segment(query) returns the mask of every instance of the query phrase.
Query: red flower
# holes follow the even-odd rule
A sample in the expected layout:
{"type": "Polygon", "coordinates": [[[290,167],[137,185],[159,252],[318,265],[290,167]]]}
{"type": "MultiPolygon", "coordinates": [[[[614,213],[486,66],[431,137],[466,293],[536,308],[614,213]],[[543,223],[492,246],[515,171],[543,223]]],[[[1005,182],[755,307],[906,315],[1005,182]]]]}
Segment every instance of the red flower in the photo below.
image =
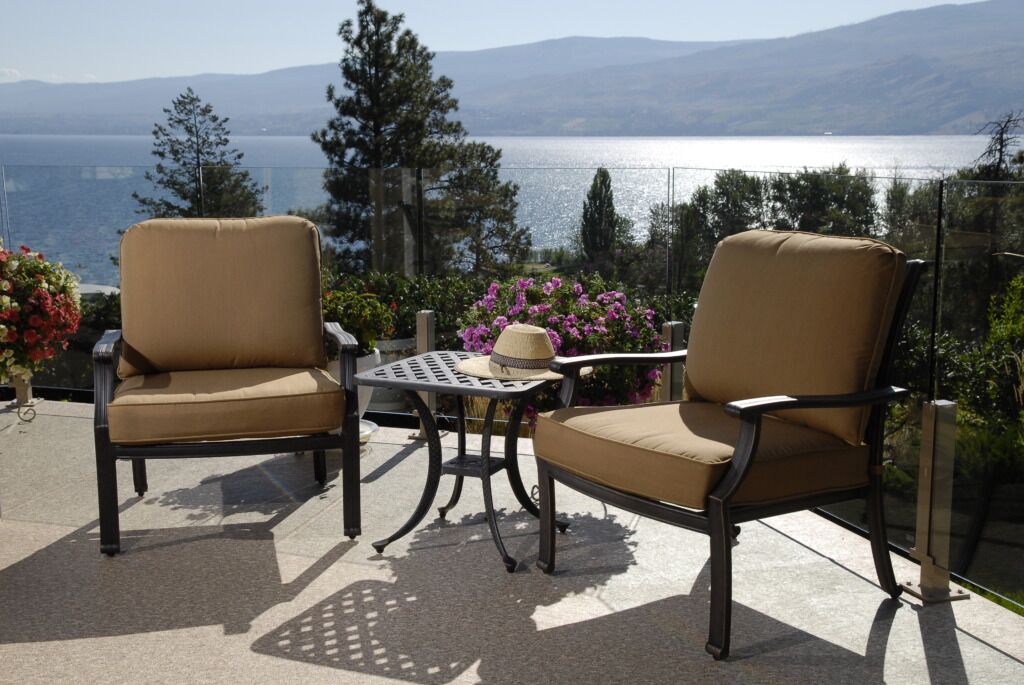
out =
{"type": "Polygon", "coordinates": [[[30,328],[23,333],[23,338],[27,344],[31,345],[37,342],[39,338],[39,334],[34,330],[30,328]]]}
{"type": "Polygon", "coordinates": [[[34,314],[29,317],[28,323],[31,327],[35,328],[39,328],[43,326],[43,320],[38,314],[34,314]]]}
{"type": "Polygon", "coordinates": [[[25,245],[20,245],[19,247],[20,251],[24,254],[28,254],[31,252],[30,248],[25,245]]]}
{"type": "Polygon", "coordinates": [[[8,331],[4,338],[4,342],[15,343],[18,339],[17,331],[12,328],[8,330],[8,331]]]}
{"type": "Polygon", "coordinates": [[[44,257],[42,253],[37,253],[36,255],[36,259],[41,262],[46,260],[44,258],[44,257]]]}
{"type": "Polygon", "coordinates": [[[33,361],[41,361],[45,356],[44,350],[38,347],[34,347],[28,350],[28,354],[29,358],[33,361]]]}

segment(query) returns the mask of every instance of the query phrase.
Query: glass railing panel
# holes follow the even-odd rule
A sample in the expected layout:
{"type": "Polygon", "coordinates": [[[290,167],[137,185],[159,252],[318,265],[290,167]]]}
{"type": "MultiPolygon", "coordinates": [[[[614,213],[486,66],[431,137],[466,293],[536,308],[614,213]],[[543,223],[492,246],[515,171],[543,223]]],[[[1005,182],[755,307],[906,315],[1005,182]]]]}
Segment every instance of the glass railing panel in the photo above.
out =
{"type": "Polygon", "coordinates": [[[48,259],[60,261],[79,275],[83,283],[117,286],[117,269],[111,257],[116,255],[120,231],[138,220],[137,206],[131,194],[148,192],[151,184],[143,177],[148,168],[128,166],[4,166],[7,221],[13,246],[24,244],[44,253],[48,259]]]}
{"type": "Polygon", "coordinates": [[[1024,605],[1024,183],[948,181],[944,201],[944,247],[938,351],[938,396],[957,402],[957,425],[949,570],[1024,605]]]}

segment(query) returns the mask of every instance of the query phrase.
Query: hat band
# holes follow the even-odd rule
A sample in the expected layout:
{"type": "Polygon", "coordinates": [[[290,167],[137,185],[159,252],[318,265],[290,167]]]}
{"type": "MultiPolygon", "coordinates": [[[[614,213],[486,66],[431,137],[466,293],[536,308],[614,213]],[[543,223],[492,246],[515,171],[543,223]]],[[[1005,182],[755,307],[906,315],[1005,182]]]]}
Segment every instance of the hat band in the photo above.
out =
{"type": "Polygon", "coordinates": [[[490,361],[495,364],[502,367],[509,367],[519,369],[545,369],[549,367],[550,362],[554,360],[554,356],[541,359],[528,359],[506,356],[499,353],[492,352],[490,356],[490,361]]]}

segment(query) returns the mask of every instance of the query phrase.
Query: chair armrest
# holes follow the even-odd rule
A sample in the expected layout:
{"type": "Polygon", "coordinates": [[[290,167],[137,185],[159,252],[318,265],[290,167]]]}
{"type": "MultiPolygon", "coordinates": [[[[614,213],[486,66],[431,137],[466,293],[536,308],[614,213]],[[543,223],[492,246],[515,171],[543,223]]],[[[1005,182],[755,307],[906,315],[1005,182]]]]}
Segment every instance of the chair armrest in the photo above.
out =
{"type": "Polygon", "coordinates": [[[92,350],[94,386],[94,428],[107,428],[107,406],[113,397],[116,380],[116,367],[119,359],[122,336],[121,329],[106,330],[92,350]]]}
{"type": "Polygon", "coordinates": [[[565,374],[576,372],[583,367],[605,365],[642,365],[646,364],[657,365],[680,362],[686,362],[687,350],[678,350],[669,352],[651,353],[614,353],[589,355],[566,358],[557,358],[550,363],[549,368],[553,371],[565,374]]]}
{"type": "Polygon", "coordinates": [[[738,490],[754,462],[761,429],[763,415],[767,412],[792,409],[821,409],[883,404],[906,397],[910,394],[909,390],[893,386],[887,386],[856,393],[832,395],[789,396],[781,395],[748,399],[728,403],[723,407],[726,413],[741,420],[736,448],[728,470],[709,496],[709,503],[713,500],[719,503],[729,501],[738,490]]]}
{"type": "Polygon", "coordinates": [[[358,346],[356,338],[351,334],[344,330],[340,324],[336,322],[324,322],[324,334],[335,342],[341,352],[355,352],[358,346]]]}
{"type": "Polygon", "coordinates": [[[668,352],[652,353],[614,353],[589,355],[567,358],[557,358],[549,364],[549,369],[564,375],[559,396],[559,402],[561,407],[570,407],[574,405],[576,396],[576,382],[582,369],[588,367],[603,365],[659,365],[686,361],[687,351],[682,350],[668,352]]]}
{"type": "Polygon", "coordinates": [[[340,383],[346,395],[346,416],[355,416],[358,422],[358,403],[355,379],[356,367],[356,354],[358,350],[358,344],[356,338],[350,333],[344,330],[338,322],[324,322],[324,334],[336,344],[339,350],[340,383]]]}
{"type": "Polygon", "coordinates": [[[92,353],[93,363],[106,363],[110,364],[116,361],[116,352],[120,352],[118,348],[122,339],[122,334],[120,329],[106,330],[94,346],[92,353]]]}
{"type": "Polygon", "coordinates": [[[909,390],[894,386],[887,386],[856,393],[833,395],[812,395],[790,396],[783,395],[754,398],[730,402],[723,407],[727,414],[738,418],[745,419],[769,412],[794,409],[818,409],[852,407],[866,405],[882,404],[906,397],[910,394],[909,390]]]}

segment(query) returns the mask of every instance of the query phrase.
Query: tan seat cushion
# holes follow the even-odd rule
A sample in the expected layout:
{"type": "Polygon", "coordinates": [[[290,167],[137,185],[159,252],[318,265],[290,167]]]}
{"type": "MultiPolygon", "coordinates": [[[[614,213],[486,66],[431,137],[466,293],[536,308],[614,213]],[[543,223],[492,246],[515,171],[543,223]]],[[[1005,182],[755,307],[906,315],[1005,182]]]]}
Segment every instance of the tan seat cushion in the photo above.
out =
{"type": "MultiPolygon", "coordinates": [[[[843,238],[792,232],[753,230],[724,239],[714,253],[701,290],[689,340],[686,379],[688,398],[721,403],[750,398],[784,394],[842,394],[862,391],[873,386],[904,275],[905,256],[887,244],[862,238],[843,238]]],[[[789,420],[831,433],[854,445],[861,443],[870,409],[797,410],[778,414],[789,420]]]]}
{"type": "MultiPolygon", "coordinates": [[[[739,433],[740,421],[727,415],[719,404],[701,402],[676,402],[643,405],[562,409],[539,415],[533,449],[539,458],[597,483],[652,499],[703,510],[706,506],[706,497],[728,469],[739,433]]],[[[853,447],[832,435],[770,417],[764,420],[756,461],[733,501],[744,505],[867,485],[868,447],[853,447]]]]}
{"type": "Polygon", "coordinates": [[[337,429],[342,423],[345,401],[340,385],[324,370],[313,368],[250,368],[238,369],[170,372],[131,377],[120,383],[108,408],[110,439],[116,444],[137,444],[231,439],[313,434],[337,429]]]}
{"type": "Polygon", "coordinates": [[[319,239],[316,226],[298,216],[241,219],[166,219],[146,221],[130,228],[122,238],[120,252],[123,349],[118,374],[123,378],[152,372],[252,367],[321,367],[325,365],[321,305],[319,239]]]}

